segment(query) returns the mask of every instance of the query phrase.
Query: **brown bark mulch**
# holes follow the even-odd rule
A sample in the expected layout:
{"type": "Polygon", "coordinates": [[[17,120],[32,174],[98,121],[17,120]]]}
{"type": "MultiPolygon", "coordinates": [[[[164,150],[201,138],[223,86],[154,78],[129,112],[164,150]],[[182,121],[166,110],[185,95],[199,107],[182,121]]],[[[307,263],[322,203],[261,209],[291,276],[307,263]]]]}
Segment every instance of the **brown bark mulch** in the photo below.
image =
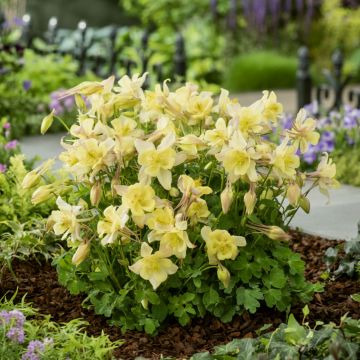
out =
{"type": "MultiPolygon", "coordinates": [[[[126,360],[141,356],[147,359],[160,359],[161,355],[184,359],[197,352],[211,350],[214,346],[228,342],[235,338],[250,337],[256,337],[256,330],[265,324],[274,324],[270,330],[286,320],[286,315],[277,311],[265,308],[261,309],[254,315],[250,315],[246,312],[241,316],[234,318],[232,322],[225,324],[214,318],[210,317],[193,320],[189,326],[183,327],[177,324],[170,324],[155,337],[151,337],[141,332],[130,331],[123,336],[118,328],[108,325],[105,318],[81,307],[84,297],[70,295],[68,291],[57,283],[57,277],[56,270],[46,263],[41,265],[34,261],[26,262],[14,261],[13,268],[16,278],[8,271],[3,275],[0,290],[0,298],[6,293],[10,296],[18,287],[17,300],[27,293],[26,299],[43,314],[51,314],[53,321],[64,322],[81,317],[91,324],[86,328],[90,335],[99,335],[103,329],[113,340],[122,339],[126,342],[115,351],[115,356],[126,360]]],[[[359,283],[355,280],[343,278],[327,282],[324,292],[316,294],[313,300],[309,305],[310,311],[309,322],[320,320],[327,322],[331,321],[339,323],[340,317],[346,313],[356,319],[360,318],[360,305],[351,299],[349,295],[359,292],[359,283]]],[[[315,282],[326,269],[322,259],[327,248],[339,243],[313,236],[292,231],[293,239],[291,245],[293,249],[301,254],[306,263],[306,276],[309,281],[315,282]]],[[[293,307],[292,312],[301,318],[301,305],[293,307]]]]}

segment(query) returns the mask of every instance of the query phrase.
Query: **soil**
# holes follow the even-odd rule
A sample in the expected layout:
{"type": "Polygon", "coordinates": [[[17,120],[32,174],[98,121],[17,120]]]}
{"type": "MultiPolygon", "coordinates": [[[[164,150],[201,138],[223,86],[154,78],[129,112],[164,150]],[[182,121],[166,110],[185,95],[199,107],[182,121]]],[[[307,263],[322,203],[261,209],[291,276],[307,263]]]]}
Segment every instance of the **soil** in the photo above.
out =
{"type": "MultiPolygon", "coordinates": [[[[81,317],[90,323],[86,331],[92,335],[99,335],[103,329],[112,340],[123,339],[125,343],[114,351],[115,357],[127,360],[142,357],[149,359],[160,359],[161,355],[183,359],[189,358],[193,353],[211,350],[214,346],[228,342],[235,338],[250,337],[256,337],[256,331],[265,324],[274,324],[269,330],[273,329],[286,320],[286,314],[278,312],[272,309],[262,308],[256,314],[251,315],[246,312],[241,316],[235,317],[231,323],[223,324],[217,319],[210,317],[193,320],[190,325],[183,327],[175,323],[170,324],[154,337],[149,336],[142,332],[129,331],[124,336],[118,328],[108,325],[106,318],[97,315],[81,306],[84,297],[70,295],[68,291],[58,284],[56,270],[46,263],[40,264],[35,261],[14,261],[13,268],[16,278],[7,270],[3,275],[0,290],[0,299],[6,292],[9,297],[18,287],[17,300],[27,293],[26,300],[42,313],[51,315],[53,320],[59,322],[64,322],[81,317]]],[[[360,319],[360,306],[351,299],[349,295],[359,292],[359,284],[355,279],[341,278],[326,282],[325,292],[316,294],[313,300],[309,305],[310,311],[309,321],[313,322],[317,320],[339,323],[340,317],[346,313],[356,319],[360,319]]],[[[306,276],[309,281],[315,282],[326,269],[322,259],[326,249],[340,242],[300,233],[293,231],[291,246],[293,250],[301,254],[306,264],[306,276]]],[[[294,306],[291,312],[302,319],[302,305],[294,306]]]]}

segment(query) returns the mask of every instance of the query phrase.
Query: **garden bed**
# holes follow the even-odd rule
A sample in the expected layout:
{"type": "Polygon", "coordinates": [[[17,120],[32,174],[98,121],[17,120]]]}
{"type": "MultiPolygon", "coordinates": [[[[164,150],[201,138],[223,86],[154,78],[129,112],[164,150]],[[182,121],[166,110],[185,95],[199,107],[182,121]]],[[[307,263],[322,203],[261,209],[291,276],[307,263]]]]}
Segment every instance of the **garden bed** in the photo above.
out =
{"type": "MultiPolygon", "coordinates": [[[[157,336],[151,337],[142,332],[130,331],[123,336],[118,328],[108,325],[105,317],[95,315],[91,310],[82,309],[81,304],[85,297],[71,295],[67,290],[58,284],[56,270],[47,263],[41,264],[35,261],[14,261],[13,268],[16,280],[9,270],[3,273],[0,290],[0,296],[13,294],[18,286],[17,300],[27,293],[26,299],[43,314],[50,314],[55,322],[65,322],[81,317],[91,323],[87,328],[88,334],[99,335],[103,329],[113,340],[121,338],[125,340],[124,344],[115,351],[115,356],[125,359],[129,359],[141,356],[151,359],[159,359],[160,355],[181,358],[187,357],[197,352],[211,350],[214,346],[228,342],[235,338],[250,337],[257,337],[256,331],[266,324],[274,324],[269,330],[273,329],[281,323],[286,321],[286,314],[266,308],[261,309],[254,315],[249,315],[246,311],[241,317],[237,317],[231,322],[225,325],[216,319],[208,317],[192,321],[191,325],[184,327],[174,323],[161,330],[157,336]]],[[[340,317],[346,313],[354,319],[360,319],[360,309],[357,303],[351,299],[349,295],[359,292],[359,282],[343,277],[327,282],[323,293],[316,294],[313,300],[309,305],[310,313],[308,319],[310,323],[320,320],[339,323],[340,317]]],[[[324,239],[292,231],[293,239],[291,245],[294,250],[301,254],[306,263],[306,278],[312,282],[320,280],[320,276],[326,269],[323,259],[324,253],[328,247],[332,247],[339,242],[324,239]]],[[[301,309],[303,305],[299,305],[292,308],[292,313],[300,319],[302,315],[301,309]]]]}

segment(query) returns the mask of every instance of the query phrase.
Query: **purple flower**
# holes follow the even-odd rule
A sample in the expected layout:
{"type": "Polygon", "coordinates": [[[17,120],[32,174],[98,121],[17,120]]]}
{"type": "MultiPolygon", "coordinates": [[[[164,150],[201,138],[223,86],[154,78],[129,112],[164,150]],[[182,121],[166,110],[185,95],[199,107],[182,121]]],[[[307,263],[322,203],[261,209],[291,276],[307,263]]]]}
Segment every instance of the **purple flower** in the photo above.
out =
{"type": "Polygon", "coordinates": [[[344,128],[349,129],[351,129],[357,126],[357,119],[354,117],[350,115],[346,114],[344,117],[344,122],[343,124],[344,128]]]}
{"type": "MultiPolygon", "coordinates": [[[[22,343],[24,342],[25,338],[23,326],[26,318],[22,312],[18,310],[14,310],[10,311],[1,311],[0,314],[0,318],[6,326],[8,324],[12,327],[7,331],[6,336],[11,340],[15,342],[22,343]]],[[[3,164],[0,164],[0,173],[1,171],[1,165],[3,164]]]]}
{"type": "Polygon", "coordinates": [[[24,20],[21,18],[15,16],[12,20],[14,25],[20,27],[24,26],[24,20]]]}
{"type": "Polygon", "coordinates": [[[324,131],[321,135],[320,141],[319,141],[318,145],[317,145],[320,152],[330,152],[334,151],[335,147],[335,135],[333,132],[329,131],[324,131]]]}
{"type": "Polygon", "coordinates": [[[318,102],[316,100],[311,103],[304,106],[304,109],[310,114],[308,115],[314,116],[318,113],[319,109],[318,102]]]}
{"type": "Polygon", "coordinates": [[[13,328],[12,326],[6,334],[7,337],[14,342],[21,343],[23,343],[25,339],[24,329],[22,327],[18,327],[14,326],[13,328]]]}
{"type": "Polygon", "coordinates": [[[71,111],[74,107],[75,103],[74,97],[72,96],[68,96],[70,97],[66,97],[63,101],[63,104],[67,111],[71,111]]]}
{"type": "Polygon", "coordinates": [[[3,128],[6,129],[10,129],[11,128],[11,124],[8,122],[7,122],[3,124],[3,128]]]}
{"type": "Polygon", "coordinates": [[[40,356],[39,355],[45,350],[45,346],[44,343],[38,340],[33,340],[32,342],[31,340],[28,346],[25,355],[24,353],[21,359],[24,360],[40,360],[40,356]]]}
{"type": "MultiPolygon", "coordinates": [[[[2,173],[6,172],[7,168],[8,167],[4,164],[0,163],[0,173],[2,173]]],[[[0,316],[1,318],[1,314],[0,316]]]]}
{"type": "Polygon", "coordinates": [[[346,140],[348,144],[349,145],[351,146],[355,144],[355,140],[348,135],[346,135],[346,140]]]}
{"type": "Polygon", "coordinates": [[[24,325],[26,317],[25,316],[21,311],[17,310],[13,310],[11,311],[1,311],[0,314],[0,318],[6,323],[4,324],[8,324],[14,319],[15,321],[15,325],[16,327],[20,327],[24,325]]]}
{"type": "Polygon", "coordinates": [[[27,91],[31,88],[32,84],[31,80],[24,80],[22,86],[23,84],[23,88],[26,92],[27,91]]]}
{"type": "Polygon", "coordinates": [[[17,140],[13,140],[9,142],[4,146],[6,150],[11,150],[15,149],[18,145],[18,141],[17,140]]]}
{"type": "Polygon", "coordinates": [[[304,160],[306,163],[311,165],[312,164],[316,161],[318,152],[318,150],[316,146],[310,145],[308,150],[303,156],[304,160]]]}
{"type": "Polygon", "coordinates": [[[292,114],[285,114],[283,118],[282,119],[282,125],[283,129],[287,129],[287,130],[291,129],[293,124],[294,118],[292,114]]]}

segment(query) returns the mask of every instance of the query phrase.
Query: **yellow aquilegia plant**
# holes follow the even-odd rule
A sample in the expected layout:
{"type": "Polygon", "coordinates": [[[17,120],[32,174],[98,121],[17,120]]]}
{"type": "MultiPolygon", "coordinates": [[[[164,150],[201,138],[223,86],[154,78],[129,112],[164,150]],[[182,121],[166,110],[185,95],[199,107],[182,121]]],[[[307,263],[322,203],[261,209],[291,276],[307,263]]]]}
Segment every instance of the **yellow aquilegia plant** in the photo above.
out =
{"type": "MultiPolygon", "coordinates": [[[[335,166],[325,153],[316,171],[305,173],[300,170],[302,153],[319,139],[315,122],[304,110],[300,111],[290,130],[286,131],[280,143],[269,140],[284,113],[275,93],[265,91],[260,99],[249,106],[243,106],[223,88],[218,97],[189,83],[175,89],[169,81],[156,85],[154,90],[142,90],[147,74],[122,77],[116,84],[113,76],[101,82],[85,82],[65,92],[62,96],[75,96],[78,112],[68,133],[60,142],[64,150],[60,155],[62,176],[52,183],[47,183],[44,174],[50,170],[53,159],[26,175],[22,186],[33,191],[33,203],[38,204],[54,196],[58,207],[49,218],[47,228],[56,234],[65,252],[55,261],[63,285],[70,287],[73,292],[84,292],[97,313],[104,314],[125,330],[143,329],[152,334],[167,318],[174,317],[184,326],[193,317],[210,313],[226,321],[245,310],[254,313],[260,305],[286,310],[293,301],[307,301],[320,286],[307,283],[304,277],[304,265],[298,254],[292,252],[288,245],[289,237],[287,225],[298,210],[309,211],[309,191],[317,187],[327,195],[327,189],[337,187],[335,166]],[[308,191],[302,190],[306,182],[308,191]]],[[[57,119],[51,114],[43,120],[42,133],[57,119]]]]}

